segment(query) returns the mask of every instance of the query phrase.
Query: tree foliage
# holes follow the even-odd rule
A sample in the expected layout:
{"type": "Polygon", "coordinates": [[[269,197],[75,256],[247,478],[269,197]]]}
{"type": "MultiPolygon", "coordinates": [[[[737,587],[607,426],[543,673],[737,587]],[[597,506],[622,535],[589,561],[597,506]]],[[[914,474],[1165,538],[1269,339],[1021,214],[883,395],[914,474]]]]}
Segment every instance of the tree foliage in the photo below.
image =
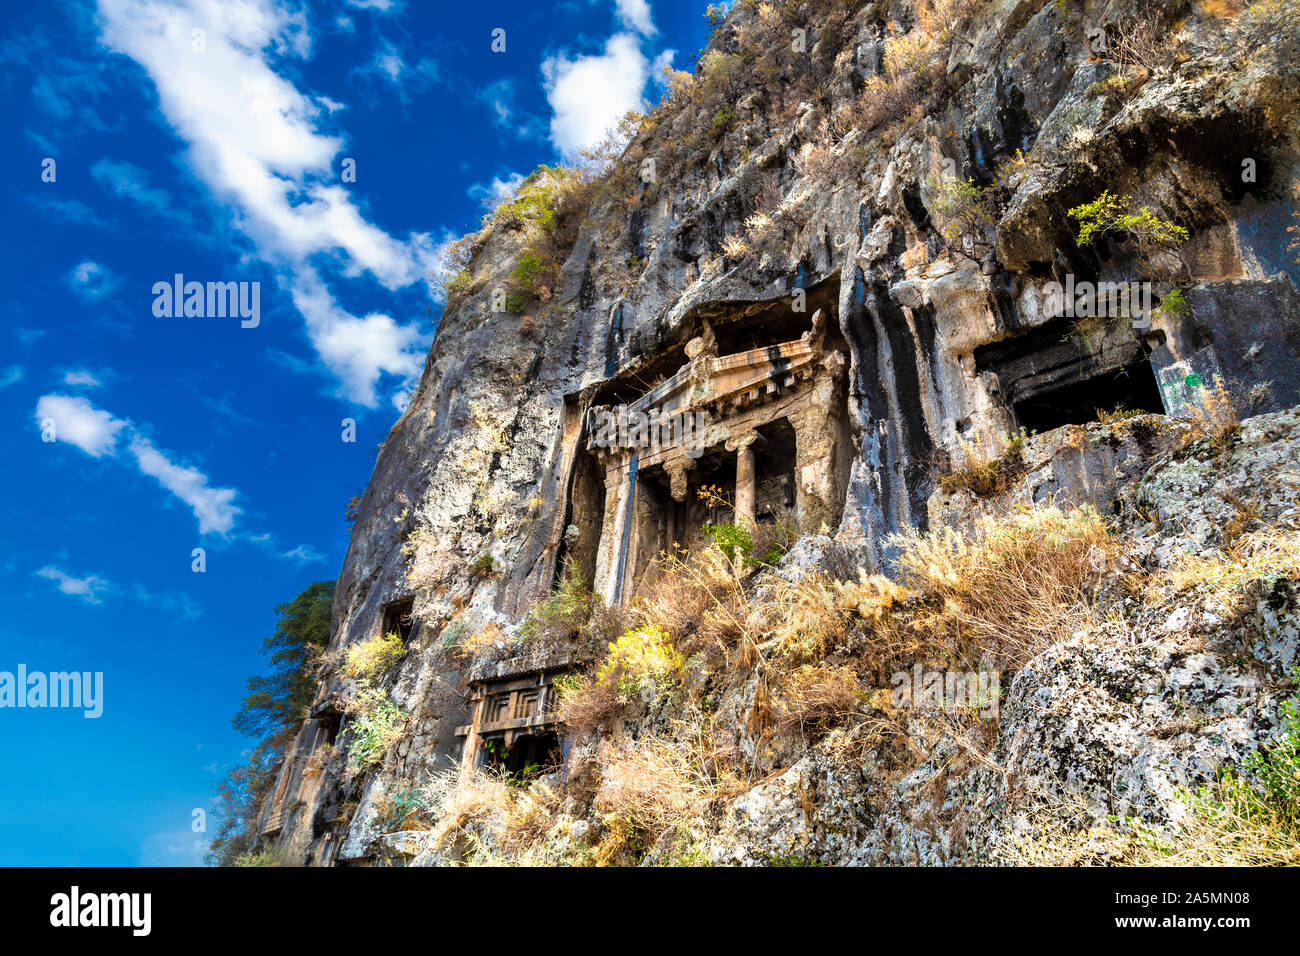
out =
{"type": "Polygon", "coordinates": [[[247,679],[248,693],[231,724],[241,733],[259,741],[244,764],[234,767],[218,785],[215,817],[219,825],[208,851],[209,864],[230,865],[253,848],[256,835],[256,822],[263,804],[273,788],[287,746],[297,731],[318,687],[311,667],[329,641],[334,582],[314,582],[291,602],[277,607],[278,622],[275,632],[263,642],[262,651],[270,656],[271,674],[247,679]]]}

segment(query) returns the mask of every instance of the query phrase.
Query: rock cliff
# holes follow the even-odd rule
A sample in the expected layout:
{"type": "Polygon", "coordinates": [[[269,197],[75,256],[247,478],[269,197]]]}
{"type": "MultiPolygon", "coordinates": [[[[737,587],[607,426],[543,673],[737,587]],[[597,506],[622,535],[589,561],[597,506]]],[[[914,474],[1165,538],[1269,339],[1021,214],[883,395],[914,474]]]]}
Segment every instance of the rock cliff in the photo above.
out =
{"type": "Polygon", "coordinates": [[[1278,542],[1295,541],[1300,463],[1300,270],[1290,240],[1300,159],[1300,13],[1294,4],[1044,0],[736,2],[691,75],[673,76],[669,97],[633,128],[625,150],[597,175],[542,169],[464,245],[418,389],[381,448],[337,586],[331,648],[319,696],[261,816],[262,839],[301,863],[447,863],[524,855],[556,862],[869,863],[1092,862],[1123,859],[1133,830],[1104,831],[1109,819],[1176,828],[1189,812],[1181,795],[1276,739],[1300,639],[1300,585],[1278,542]],[[1066,609],[1050,626],[1018,617],[989,630],[945,619],[914,570],[918,544],[964,534],[992,549],[989,523],[1047,514],[1087,541],[1066,609]],[[736,634],[703,641],[716,607],[683,622],[645,610],[693,572],[721,529],[746,535],[723,541],[736,634]],[[672,661],[620,683],[618,710],[582,727],[571,709],[609,670],[611,640],[658,626],[672,661]],[[345,663],[349,649],[388,630],[404,638],[404,657],[374,679],[390,731],[375,761],[353,761],[354,742],[375,723],[345,663]],[[652,406],[699,419],[699,455],[599,443],[598,421],[652,406]],[[993,713],[899,700],[895,675],[914,667],[1000,674],[993,713]],[[813,587],[833,605],[812,651],[788,649],[813,587]],[[838,680],[840,696],[809,711],[809,700],[838,680]],[[763,528],[786,534],[759,556],[763,528]],[[530,746],[523,768],[499,758],[530,746]]]}

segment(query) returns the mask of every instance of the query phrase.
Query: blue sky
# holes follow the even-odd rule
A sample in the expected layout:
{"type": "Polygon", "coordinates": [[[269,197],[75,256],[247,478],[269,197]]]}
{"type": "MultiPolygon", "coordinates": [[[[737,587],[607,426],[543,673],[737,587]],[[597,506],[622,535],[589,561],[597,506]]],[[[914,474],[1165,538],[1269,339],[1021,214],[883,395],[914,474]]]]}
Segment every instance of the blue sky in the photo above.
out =
{"type": "Polygon", "coordinates": [[[193,809],[212,810],[215,783],[251,745],[229,727],[247,676],[265,669],[258,647],[274,628],[274,609],[314,580],[335,578],[347,547],[344,507],[367,482],[375,454],[419,374],[439,312],[425,281],[440,245],[477,225],[487,203],[540,163],[571,157],[629,106],[660,99],[662,66],[690,67],[708,35],[701,2],[578,0],[566,3],[433,4],[387,0],[336,0],[303,5],[273,0],[102,0],[4,6],[0,49],[0,102],[6,146],[0,160],[7,254],[1,260],[7,319],[0,333],[0,490],[4,504],[0,526],[0,671],[103,671],[103,716],[90,720],[69,709],[0,709],[0,742],[8,765],[0,791],[0,864],[181,865],[200,862],[207,836],[190,829],[193,809]],[[186,281],[259,283],[257,318],[158,315],[154,287],[180,273],[186,281]],[[356,421],[356,442],[342,441],[344,418],[356,421]],[[206,572],[192,571],[194,548],[205,549],[206,572]],[[490,49],[497,28],[505,30],[505,53],[490,49]],[[347,159],[355,162],[355,182],[342,181],[347,159]]]}

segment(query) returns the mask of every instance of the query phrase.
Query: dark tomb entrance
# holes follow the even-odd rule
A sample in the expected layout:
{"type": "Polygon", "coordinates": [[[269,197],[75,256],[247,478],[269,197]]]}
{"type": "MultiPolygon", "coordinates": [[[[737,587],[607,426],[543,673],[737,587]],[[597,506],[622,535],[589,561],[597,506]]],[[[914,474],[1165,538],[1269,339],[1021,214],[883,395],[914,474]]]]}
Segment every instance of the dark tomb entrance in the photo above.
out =
{"type": "Polygon", "coordinates": [[[1018,424],[1025,429],[1041,433],[1067,424],[1084,424],[1098,421],[1100,412],[1112,413],[1123,410],[1145,413],[1163,414],[1164,410],[1154,370],[1149,361],[1139,361],[1111,372],[1104,373],[1075,383],[1041,391],[1014,404],[1013,408],[1018,424]]]}

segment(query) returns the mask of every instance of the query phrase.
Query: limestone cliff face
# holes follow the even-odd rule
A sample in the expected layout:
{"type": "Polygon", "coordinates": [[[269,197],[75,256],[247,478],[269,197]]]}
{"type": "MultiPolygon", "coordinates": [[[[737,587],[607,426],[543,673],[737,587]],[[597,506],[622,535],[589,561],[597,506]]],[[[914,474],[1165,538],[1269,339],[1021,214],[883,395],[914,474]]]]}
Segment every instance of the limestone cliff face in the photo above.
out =
{"type": "MultiPolygon", "coordinates": [[[[1222,376],[1246,416],[1300,405],[1300,273],[1287,243],[1298,166],[1296,20],[1211,16],[1194,3],[1160,16],[1168,59],[1124,70],[1096,49],[1096,32],[1148,13],[1143,3],[998,0],[958,4],[939,65],[897,116],[872,117],[872,94],[891,95],[898,39],[922,35],[935,4],[880,0],[844,6],[809,2],[783,14],[739,2],[711,43],[691,89],[651,114],[624,153],[621,186],[597,191],[545,296],[503,312],[493,293],[510,285],[527,237],[500,224],[477,239],[466,285],[447,303],[417,391],[385,441],[362,502],[336,592],[332,649],[337,655],[384,627],[385,609],[412,599],[409,651],[384,688],[409,718],[407,735],[365,774],[344,780],[342,759],[313,767],[313,754],[335,734],[353,683],[333,674],[287,760],[262,822],[268,840],[310,864],[374,860],[382,851],[372,819],[380,795],[459,762],[474,682],[589,661],[593,647],[514,645],[511,630],[554,585],[562,558],[581,552],[592,573],[624,544],[603,524],[618,517],[618,484],[588,475],[588,408],[642,393],[695,358],[687,344],[714,338],[718,356],[802,338],[818,312],[846,366],[827,413],[844,423],[825,492],[811,488],[821,473],[793,474],[803,494],[829,496],[826,510],[798,516],[805,538],[789,562],[887,568],[890,532],[966,520],[969,505],[934,492],[949,463],[1023,426],[1048,432],[1102,389],[1156,413],[1186,410],[1188,382],[1222,376]],[[1128,196],[1189,231],[1173,265],[1145,262],[1141,249],[1113,239],[1081,248],[1069,210],[1107,191],[1128,196]],[[1147,322],[1092,323],[1051,314],[1052,285],[1155,280],[1155,301],[1178,287],[1188,308],[1155,310],[1147,322]],[[964,228],[949,183],[969,184],[994,210],[964,228]],[[455,648],[459,637],[500,626],[501,644],[470,661],[455,648]],[[791,25],[806,28],[807,51],[790,50],[791,25]],[[1152,380],[1130,388],[1121,381],[1142,371],[1152,380]]],[[[921,806],[974,800],[1007,784],[963,775],[948,797],[900,791],[881,814],[854,811],[872,785],[868,767],[853,779],[822,773],[825,820],[791,823],[784,793],[824,771],[812,749],[779,781],[744,798],[714,853],[719,861],[785,853],[813,829],[826,860],[875,862],[943,861],[962,855],[919,823],[921,806]],[[875,841],[844,838],[875,827],[875,841]]],[[[1061,708],[1081,707],[1087,669],[1113,665],[1129,675],[1168,672],[1166,647],[1120,651],[1112,665],[1086,661],[1068,644],[1018,678],[1001,727],[1009,755],[1060,731],[1061,708]]],[[[1123,438],[1085,453],[1043,446],[1028,500],[1059,494],[1108,506],[1155,458],[1153,449],[1123,438]]],[[[1140,795],[1156,772],[1134,757],[1128,778],[1140,795]]],[[[971,847],[994,843],[991,809],[977,821],[971,847]]],[[[1256,700],[1245,675],[1218,691],[1256,700]]],[[[1260,598],[1293,609],[1294,594],[1260,598]]]]}

